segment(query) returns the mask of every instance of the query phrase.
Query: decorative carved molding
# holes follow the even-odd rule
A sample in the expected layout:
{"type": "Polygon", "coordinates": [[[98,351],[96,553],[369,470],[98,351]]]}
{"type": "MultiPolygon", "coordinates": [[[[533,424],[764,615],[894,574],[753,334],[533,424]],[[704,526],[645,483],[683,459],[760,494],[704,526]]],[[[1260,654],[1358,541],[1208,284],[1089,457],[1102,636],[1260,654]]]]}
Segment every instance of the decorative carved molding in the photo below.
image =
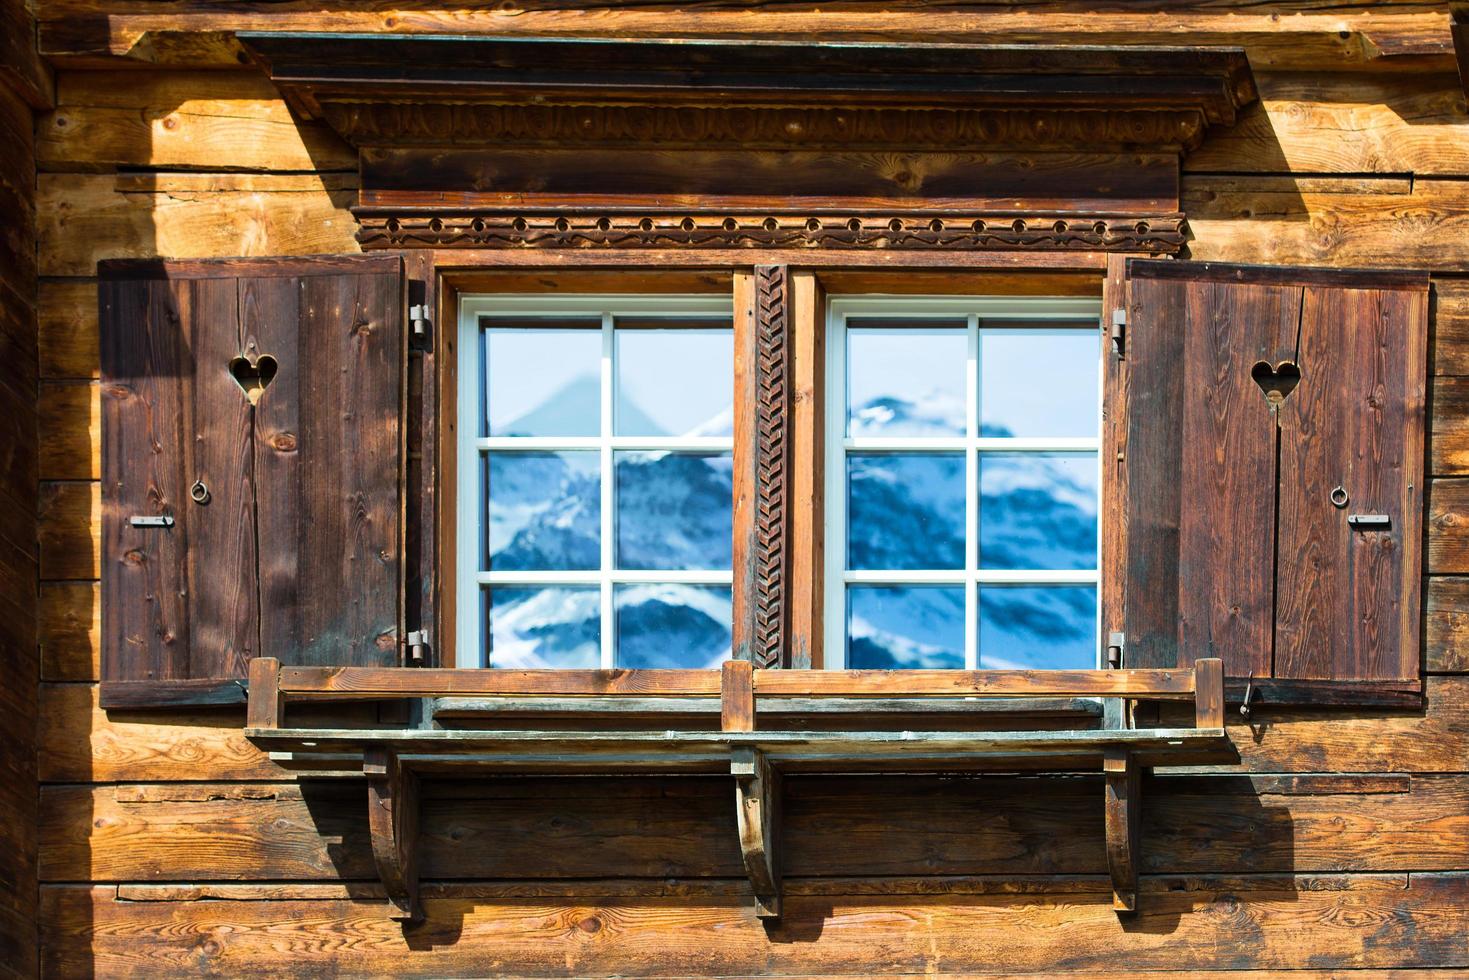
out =
{"type": "Polygon", "coordinates": [[[756,481],[754,561],[754,627],[750,655],[756,668],[788,666],[788,527],[786,518],[790,461],[789,425],[791,418],[791,291],[788,267],[781,265],[755,266],[756,420],[756,481]]]}
{"type": "Polygon", "coordinates": [[[735,146],[751,149],[886,148],[968,150],[1017,147],[1026,149],[1197,148],[1209,122],[1200,110],[1109,110],[894,108],[796,106],[792,107],[615,105],[551,105],[341,101],[321,103],[323,121],[354,145],[379,147],[476,145],[565,147],[569,145],[687,147],[735,146]]]}
{"type": "Polygon", "coordinates": [[[764,247],[862,249],[1064,249],[1174,254],[1185,244],[1185,219],[1181,213],[1127,215],[1083,213],[904,214],[813,214],[625,213],[570,210],[523,213],[496,210],[416,209],[409,211],[375,206],[354,208],[360,227],[356,238],[364,248],[759,248],[764,247]]]}

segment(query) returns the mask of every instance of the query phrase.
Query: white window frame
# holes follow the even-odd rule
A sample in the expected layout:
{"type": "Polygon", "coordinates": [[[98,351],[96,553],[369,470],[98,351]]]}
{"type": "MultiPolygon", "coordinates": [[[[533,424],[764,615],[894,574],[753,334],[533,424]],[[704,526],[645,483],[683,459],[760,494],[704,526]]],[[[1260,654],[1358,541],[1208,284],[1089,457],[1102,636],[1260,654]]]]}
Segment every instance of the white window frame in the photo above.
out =
{"type": "Polygon", "coordinates": [[[614,570],[615,529],[613,453],[617,451],[699,450],[734,453],[734,437],[654,437],[614,435],[615,396],[613,325],[616,318],[682,316],[733,321],[733,298],[723,295],[614,295],[474,294],[461,296],[459,305],[457,410],[457,471],[456,666],[486,667],[487,625],[481,622],[481,590],[492,586],[594,585],[600,588],[600,666],[613,668],[615,653],[615,586],[654,583],[730,586],[734,583],[732,570],[614,570]],[[488,437],[480,434],[486,379],[480,344],[480,319],[486,316],[601,317],[600,435],[585,437],[488,437]],[[600,452],[600,568],[582,571],[484,571],[478,568],[488,504],[481,497],[480,473],[487,452],[506,449],[547,451],[592,450],[600,452]]]}
{"type": "Polygon", "coordinates": [[[827,299],[825,395],[825,467],[824,667],[845,670],[847,653],[847,586],[856,584],[909,585],[941,584],[965,586],[964,667],[978,669],[978,590],[981,585],[1092,585],[1098,588],[1098,617],[1093,627],[1098,663],[1101,667],[1100,618],[1101,521],[1104,502],[1099,499],[1097,570],[1036,571],[989,570],[978,568],[978,464],[980,452],[1089,452],[1097,454],[1099,498],[1101,482],[1102,356],[1098,355],[1099,396],[1097,436],[1085,438],[981,438],[978,434],[979,417],[978,366],[980,321],[993,318],[1007,323],[1094,320],[1101,334],[1101,298],[1006,296],[840,296],[827,299]],[[951,437],[847,437],[846,320],[851,317],[966,319],[968,342],[966,366],[966,435],[951,437]],[[943,450],[965,452],[965,569],[938,571],[847,571],[846,454],[851,451],[880,452],[921,452],[943,450]]]}

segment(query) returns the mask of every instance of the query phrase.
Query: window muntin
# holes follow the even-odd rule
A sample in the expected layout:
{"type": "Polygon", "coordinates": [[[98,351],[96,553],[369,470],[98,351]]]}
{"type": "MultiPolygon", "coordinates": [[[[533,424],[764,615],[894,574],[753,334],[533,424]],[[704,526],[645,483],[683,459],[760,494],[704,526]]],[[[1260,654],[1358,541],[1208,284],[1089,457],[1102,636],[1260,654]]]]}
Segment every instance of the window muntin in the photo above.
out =
{"type": "Polygon", "coordinates": [[[732,605],[733,337],[730,300],[720,297],[501,297],[465,297],[461,305],[459,402],[458,665],[526,668],[713,667],[729,656],[732,605]]]}
{"type": "Polygon", "coordinates": [[[1100,379],[1101,367],[1100,304],[1094,300],[1017,297],[835,297],[828,304],[825,626],[829,668],[1090,668],[1098,665],[1100,379]]]}

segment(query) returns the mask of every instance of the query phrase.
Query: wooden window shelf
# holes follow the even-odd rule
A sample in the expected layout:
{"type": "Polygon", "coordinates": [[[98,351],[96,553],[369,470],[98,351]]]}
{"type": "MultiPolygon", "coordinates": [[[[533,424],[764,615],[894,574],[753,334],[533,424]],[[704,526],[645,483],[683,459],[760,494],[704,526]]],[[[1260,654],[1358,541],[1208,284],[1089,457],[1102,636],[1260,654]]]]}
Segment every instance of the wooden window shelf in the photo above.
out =
{"type": "Polygon", "coordinates": [[[779,867],[774,846],[782,773],[820,773],[1012,771],[1101,772],[1105,777],[1106,846],[1117,911],[1136,910],[1141,772],[1149,767],[1238,761],[1224,730],[1224,689],[1220,660],[1200,659],[1192,670],[1035,671],[754,671],[748,662],[729,662],[719,671],[624,670],[542,671],[282,667],[276,660],[261,657],[251,663],[247,736],[284,765],[317,774],[366,777],[375,860],[397,919],[418,919],[416,854],[419,774],[455,775],[726,772],[733,778],[741,850],[761,918],[780,917],[779,867]],[[291,702],[420,699],[416,723],[399,727],[288,727],[284,715],[291,702]],[[1191,700],[1195,707],[1195,728],[1138,728],[1128,725],[1127,701],[1191,700]]]}

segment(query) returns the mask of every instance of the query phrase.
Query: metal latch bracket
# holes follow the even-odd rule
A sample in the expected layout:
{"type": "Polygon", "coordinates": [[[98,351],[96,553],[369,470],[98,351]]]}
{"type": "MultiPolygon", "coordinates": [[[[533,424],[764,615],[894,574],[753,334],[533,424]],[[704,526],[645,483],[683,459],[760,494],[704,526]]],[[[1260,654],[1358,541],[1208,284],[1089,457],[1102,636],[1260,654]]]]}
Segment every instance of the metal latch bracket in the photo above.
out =
{"type": "Polygon", "coordinates": [[[175,525],[175,518],[169,515],[148,516],[144,515],[136,515],[129,518],[129,526],[137,528],[146,528],[155,527],[170,528],[175,525]]]}

